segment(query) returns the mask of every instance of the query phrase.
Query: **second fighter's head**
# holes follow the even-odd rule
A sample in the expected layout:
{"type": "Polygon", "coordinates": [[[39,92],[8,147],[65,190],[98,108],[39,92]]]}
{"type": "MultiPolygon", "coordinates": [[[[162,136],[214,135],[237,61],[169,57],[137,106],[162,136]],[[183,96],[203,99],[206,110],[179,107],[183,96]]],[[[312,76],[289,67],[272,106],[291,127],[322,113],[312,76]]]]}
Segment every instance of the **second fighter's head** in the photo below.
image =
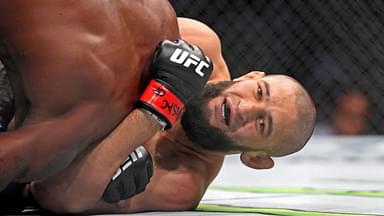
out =
{"type": "Polygon", "coordinates": [[[241,157],[242,162],[252,168],[269,168],[273,166],[272,156],[284,156],[299,151],[306,143],[312,134],[316,116],[316,110],[310,97],[300,83],[290,77],[282,75],[271,75],[267,76],[262,72],[251,72],[232,81],[224,81],[207,85],[203,92],[188,105],[181,121],[184,130],[190,140],[208,150],[235,153],[242,152],[241,157]]]}

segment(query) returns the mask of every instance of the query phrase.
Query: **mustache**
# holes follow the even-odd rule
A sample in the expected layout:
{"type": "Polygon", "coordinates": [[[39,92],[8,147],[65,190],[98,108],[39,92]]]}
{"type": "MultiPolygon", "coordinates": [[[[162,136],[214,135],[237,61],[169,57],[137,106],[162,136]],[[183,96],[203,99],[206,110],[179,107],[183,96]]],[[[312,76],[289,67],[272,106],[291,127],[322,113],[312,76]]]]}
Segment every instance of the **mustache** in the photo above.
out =
{"type": "Polygon", "coordinates": [[[194,143],[198,145],[207,150],[224,152],[241,150],[243,148],[238,145],[231,139],[226,135],[219,129],[214,127],[209,124],[209,115],[214,114],[208,110],[208,103],[210,100],[223,94],[224,91],[233,85],[233,81],[223,81],[218,83],[212,84],[208,84],[203,90],[200,95],[198,95],[191,99],[190,103],[188,104],[184,113],[181,120],[181,124],[188,138],[194,143]]]}

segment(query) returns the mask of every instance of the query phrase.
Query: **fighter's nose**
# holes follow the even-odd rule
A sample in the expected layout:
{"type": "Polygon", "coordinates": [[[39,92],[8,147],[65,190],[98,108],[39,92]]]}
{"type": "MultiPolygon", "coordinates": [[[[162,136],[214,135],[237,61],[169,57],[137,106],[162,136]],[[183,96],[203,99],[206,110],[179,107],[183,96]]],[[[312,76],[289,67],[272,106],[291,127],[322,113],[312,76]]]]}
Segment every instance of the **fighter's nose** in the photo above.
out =
{"type": "Polygon", "coordinates": [[[238,106],[239,113],[244,121],[249,121],[253,120],[259,116],[260,114],[265,113],[266,109],[265,103],[261,102],[249,102],[244,100],[239,103],[239,108],[238,106]]]}

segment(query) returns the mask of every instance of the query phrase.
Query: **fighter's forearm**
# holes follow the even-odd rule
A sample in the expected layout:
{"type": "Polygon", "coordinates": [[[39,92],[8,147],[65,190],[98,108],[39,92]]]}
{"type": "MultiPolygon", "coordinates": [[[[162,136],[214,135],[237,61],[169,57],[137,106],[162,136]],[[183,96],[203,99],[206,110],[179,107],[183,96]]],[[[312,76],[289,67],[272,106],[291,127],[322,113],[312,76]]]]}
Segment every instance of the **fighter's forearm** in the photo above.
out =
{"type": "Polygon", "coordinates": [[[38,202],[45,208],[53,211],[64,212],[80,212],[92,208],[95,203],[99,201],[105,189],[114,173],[121,164],[133,150],[153,136],[156,132],[160,130],[160,124],[144,111],[140,109],[135,109],[123,120],[117,128],[97,145],[79,157],[64,171],[52,177],[40,182],[33,182],[31,190],[38,202]]]}
{"type": "MultiPolygon", "coordinates": [[[[93,118],[105,109],[103,104],[93,103],[87,103],[80,106],[76,107],[61,115],[48,118],[44,120],[38,121],[40,123],[32,123],[31,117],[25,120],[30,122],[17,129],[12,131],[0,134],[0,189],[4,187],[11,181],[30,181],[45,178],[62,170],[69,165],[79,153],[85,150],[89,145],[97,140],[110,130],[105,130],[100,127],[101,123],[92,121],[93,118]]],[[[104,127],[113,127],[109,125],[104,127]]]]}
{"type": "MultiPolygon", "coordinates": [[[[66,145],[64,141],[58,138],[59,137],[56,131],[49,130],[52,128],[56,128],[59,123],[55,121],[40,124],[28,126],[12,131],[0,134],[0,157],[1,161],[0,166],[0,191],[9,183],[13,181],[29,181],[33,179],[43,178],[65,167],[75,157],[75,153],[78,149],[74,149],[66,145]]],[[[68,135],[63,129],[61,132],[68,135]]]]}
{"type": "MultiPolygon", "coordinates": [[[[63,168],[67,162],[68,156],[72,151],[70,150],[66,151],[64,157],[67,158],[63,161],[55,157],[55,153],[63,153],[63,146],[65,146],[63,142],[57,142],[53,143],[52,140],[57,134],[53,133],[47,134],[47,128],[55,127],[55,124],[51,122],[47,122],[46,124],[32,126],[21,128],[17,130],[0,134],[0,161],[1,159],[0,168],[0,191],[8,184],[13,181],[28,181],[32,179],[41,178],[49,175],[54,172],[55,169],[63,168]],[[50,163],[55,160],[54,165],[50,163]]],[[[74,156],[71,157],[73,160],[74,156]]]]}

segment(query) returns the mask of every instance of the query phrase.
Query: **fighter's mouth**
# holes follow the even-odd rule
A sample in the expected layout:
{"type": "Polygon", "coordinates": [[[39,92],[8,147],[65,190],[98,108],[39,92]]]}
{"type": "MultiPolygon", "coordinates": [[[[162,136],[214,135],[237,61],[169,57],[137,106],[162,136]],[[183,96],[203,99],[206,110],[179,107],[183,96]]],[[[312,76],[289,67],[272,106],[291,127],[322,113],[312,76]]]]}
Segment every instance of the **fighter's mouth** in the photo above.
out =
{"type": "Polygon", "coordinates": [[[231,115],[230,116],[231,112],[231,111],[229,106],[227,102],[227,99],[225,99],[222,105],[222,116],[226,125],[228,126],[230,125],[231,115]]]}

